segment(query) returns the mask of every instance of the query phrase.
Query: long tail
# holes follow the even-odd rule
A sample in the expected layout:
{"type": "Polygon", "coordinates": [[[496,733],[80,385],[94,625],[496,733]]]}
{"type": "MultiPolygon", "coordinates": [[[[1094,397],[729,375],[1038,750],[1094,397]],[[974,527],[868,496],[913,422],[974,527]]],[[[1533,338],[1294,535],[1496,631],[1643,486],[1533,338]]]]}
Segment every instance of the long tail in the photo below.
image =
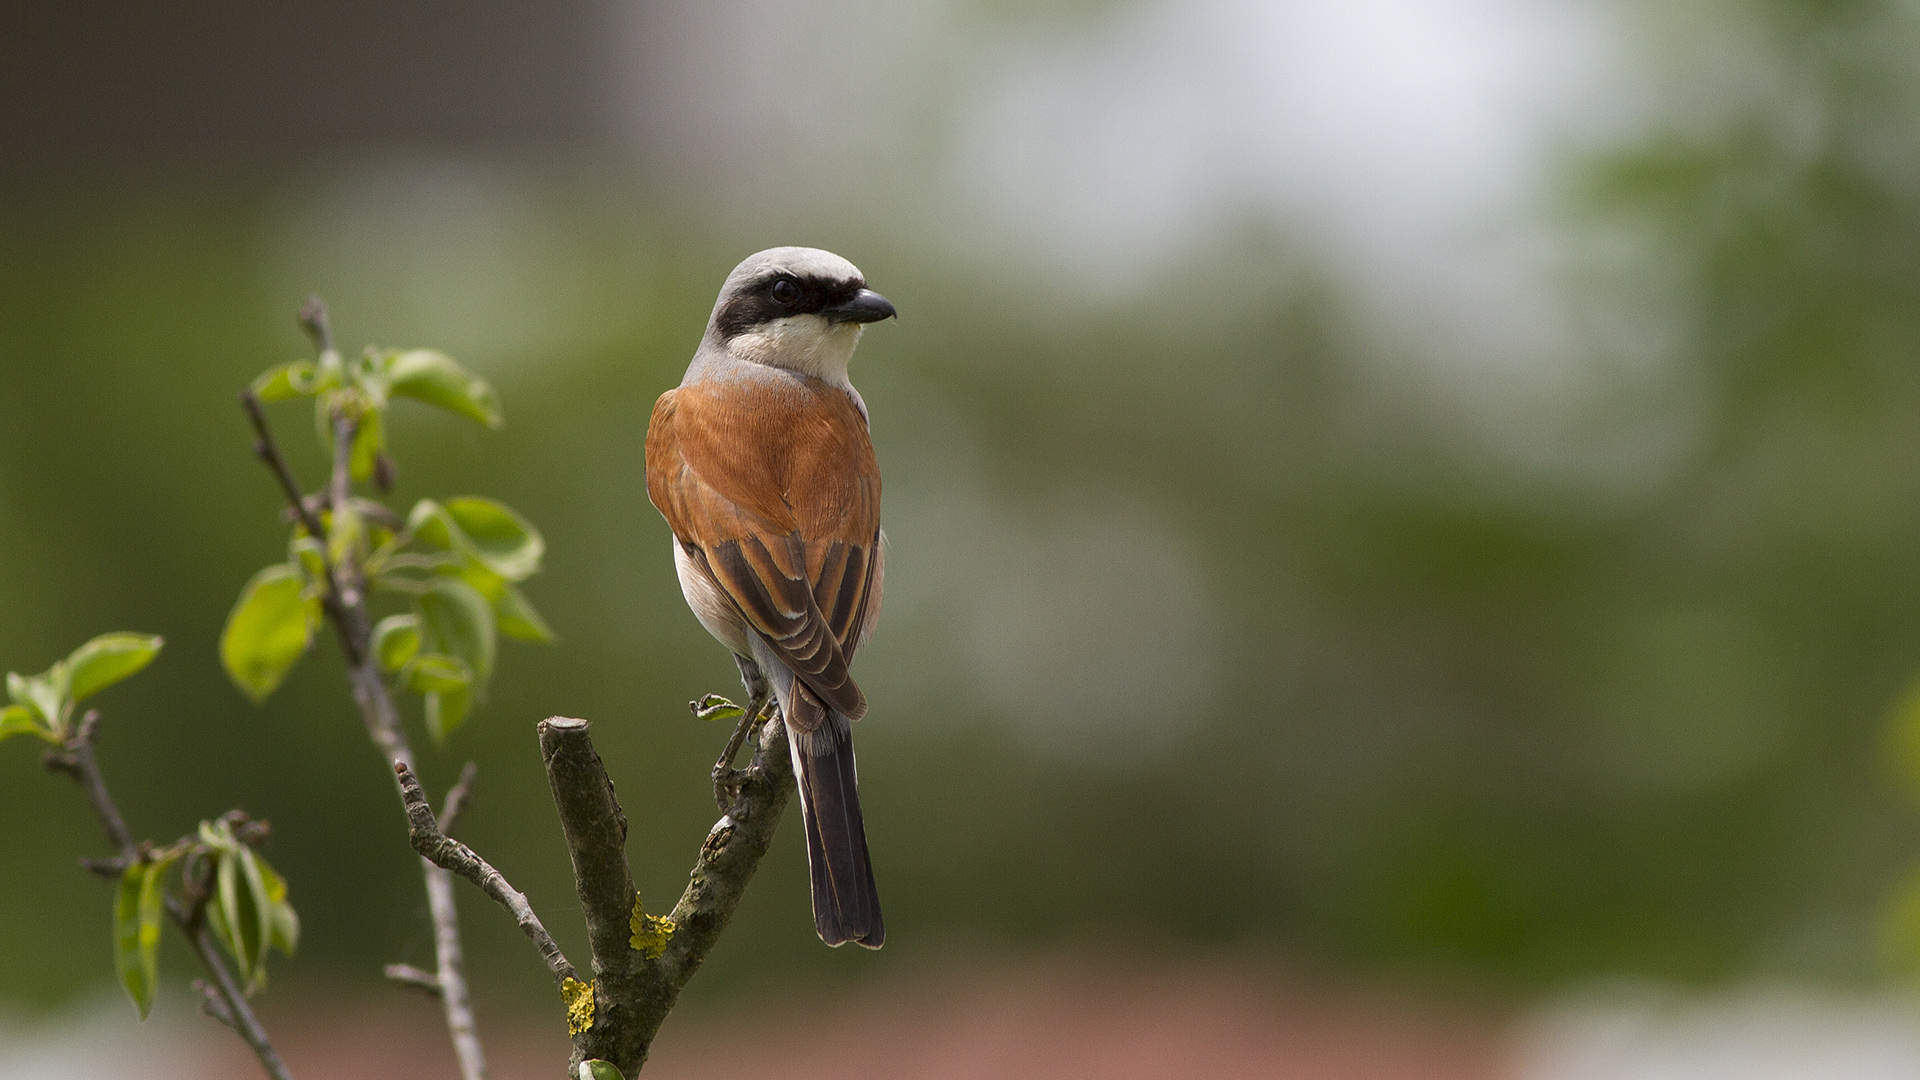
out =
{"type": "MultiPolygon", "coordinates": [[[[820,715],[811,732],[789,728],[790,744],[806,831],[816,931],[824,942],[832,947],[851,941],[875,950],[884,943],[884,926],[868,851],[857,787],[856,765],[849,722],[838,716],[820,715]]],[[[796,679],[793,712],[803,715],[825,707],[796,679]]]]}

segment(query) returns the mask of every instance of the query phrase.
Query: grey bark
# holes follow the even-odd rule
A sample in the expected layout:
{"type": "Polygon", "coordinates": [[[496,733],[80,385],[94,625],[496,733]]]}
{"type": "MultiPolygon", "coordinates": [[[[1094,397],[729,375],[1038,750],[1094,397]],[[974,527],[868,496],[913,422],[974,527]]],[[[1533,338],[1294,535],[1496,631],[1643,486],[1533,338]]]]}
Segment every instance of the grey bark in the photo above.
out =
{"type": "Polygon", "coordinates": [[[740,771],[731,803],[704,840],[686,888],[668,917],[674,928],[656,957],[633,947],[633,922],[640,914],[624,847],[628,825],[583,720],[553,718],[539,725],[542,753],[575,869],[576,884],[592,941],[595,1009],[592,1024],[574,1035],[569,1074],[587,1059],[607,1060],[631,1078],[644,1066],[651,1043],[680,994],[724,932],[768,848],[794,787],[784,725],[771,719],[760,728],[749,768],[740,771]]]}

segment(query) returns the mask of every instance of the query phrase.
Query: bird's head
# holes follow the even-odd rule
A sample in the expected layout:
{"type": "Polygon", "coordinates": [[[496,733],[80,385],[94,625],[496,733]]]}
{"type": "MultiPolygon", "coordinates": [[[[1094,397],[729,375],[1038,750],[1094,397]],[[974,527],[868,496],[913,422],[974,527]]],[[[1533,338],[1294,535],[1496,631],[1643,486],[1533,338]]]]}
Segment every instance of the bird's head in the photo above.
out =
{"type": "Polygon", "coordinates": [[[737,359],[777,367],[844,384],[847,367],[865,324],[897,315],[891,303],[868,287],[861,272],[847,260],[824,250],[800,247],[780,247],[758,252],[742,262],[727,276],[707,329],[707,345],[718,346],[737,359]]]}

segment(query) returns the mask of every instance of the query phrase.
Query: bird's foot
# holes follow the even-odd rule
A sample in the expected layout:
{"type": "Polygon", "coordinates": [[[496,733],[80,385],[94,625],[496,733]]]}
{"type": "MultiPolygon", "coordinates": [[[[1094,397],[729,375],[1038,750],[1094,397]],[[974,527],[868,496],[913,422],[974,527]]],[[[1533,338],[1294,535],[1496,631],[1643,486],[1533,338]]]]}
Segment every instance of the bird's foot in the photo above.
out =
{"type": "Polygon", "coordinates": [[[749,770],[734,768],[732,763],[767,704],[768,696],[762,693],[754,696],[743,709],[735,728],[713,770],[714,795],[719,809],[724,813],[737,800],[742,787],[749,774],[749,770]]]}

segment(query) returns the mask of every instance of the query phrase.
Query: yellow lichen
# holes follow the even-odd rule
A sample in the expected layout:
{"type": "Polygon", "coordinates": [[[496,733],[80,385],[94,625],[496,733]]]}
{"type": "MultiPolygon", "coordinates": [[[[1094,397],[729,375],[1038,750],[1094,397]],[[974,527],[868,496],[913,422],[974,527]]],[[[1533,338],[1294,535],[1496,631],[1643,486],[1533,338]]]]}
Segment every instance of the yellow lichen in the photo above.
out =
{"type": "Polygon", "coordinates": [[[564,979],[561,988],[562,999],[566,1003],[569,1036],[576,1036],[589,1029],[593,1024],[595,1012],[595,997],[591,985],[569,977],[564,979]]]}
{"type": "Polygon", "coordinates": [[[637,895],[630,921],[630,946],[648,959],[660,958],[677,925],[670,918],[648,915],[642,908],[640,899],[637,895]]]}

